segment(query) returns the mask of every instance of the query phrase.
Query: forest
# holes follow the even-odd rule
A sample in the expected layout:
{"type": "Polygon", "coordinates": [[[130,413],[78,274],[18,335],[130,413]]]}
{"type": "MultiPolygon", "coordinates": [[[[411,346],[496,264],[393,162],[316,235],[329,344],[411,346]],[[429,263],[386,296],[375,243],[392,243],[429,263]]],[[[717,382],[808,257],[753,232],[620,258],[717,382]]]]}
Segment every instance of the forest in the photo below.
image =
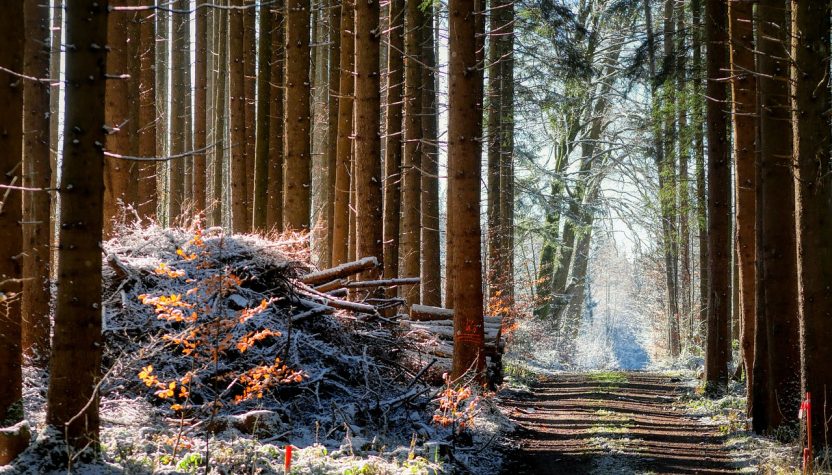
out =
{"type": "Polygon", "coordinates": [[[832,222],[832,3],[816,0],[7,0],[0,16],[0,436],[0,474],[429,474],[832,473],[832,222]]]}

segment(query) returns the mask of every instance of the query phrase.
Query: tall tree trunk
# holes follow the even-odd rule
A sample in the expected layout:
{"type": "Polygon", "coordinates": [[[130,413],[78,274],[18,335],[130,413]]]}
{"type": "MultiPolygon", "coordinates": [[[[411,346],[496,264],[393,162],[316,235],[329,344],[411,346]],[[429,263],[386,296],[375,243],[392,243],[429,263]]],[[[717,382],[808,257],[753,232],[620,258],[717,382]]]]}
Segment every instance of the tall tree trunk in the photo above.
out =
{"type": "Polygon", "coordinates": [[[313,260],[320,268],[328,267],[332,250],[328,248],[329,238],[327,234],[329,230],[327,213],[328,209],[327,203],[331,200],[327,185],[329,180],[328,157],[329,143],[328,119],[329,95],[328,87],[329,81],[329,48],[327,39],[329,27],[328,22],[329,0],[318,0],[313,5],[312,28],[313,40],[311,77],[312,81],[311,95],[312,99],[312,175],[312,237],[311,241],[313,260]]]}
{"type": "Polygon", "coordinates": [[[500,213],[501,191],[502,119],[501,90],[504,85],[502,72],[504,51],[504,41],[501,40],[502,30],[505,26],[503,19],[507,3],[502,0],[492,0],[489,49],[489,76],[487,96],[488,111],[487,122],[487,192],[487,259],[488,313],[494,314],[492,307],[500,308],[499,300],[501,293],[499,279],[503,278],[499,271],[501,270],[502,240],[500,225],[502,221],[500,213]]]}
{"type": "Polygon", "coordinates": [[[788,126],[791,120],[788,78],[789,31],[786,0],[763,0],[758,5],[758,58],[760,114],[760,201],[756,204],[759,211],[761,239],[757,244],[759,264],[757,290],[762,298],[757,304],[758,319],[761,315],[764,322],[757,321],[758,332],[766,335],[766,350],[762,352],[755,348],[755,366],[763,364],[768,366],[768,377],[754,382],[762,384],[761,391],[755,391],[753,422],[754,431],[767,433],[781,426],[797,423],[797,411],[783,409],[798,407],[800,402],[800,357],[797,283],[795,277],[797,272],[795,224],[794,179],[792,171],[792,138],[788,126]]]}
{"type": "MultiPolygon", "coordinates": [[[[211,223],[215,226],[223,226],[223,209],[226,203],[223,199],[224,177],[227,162],[227,158],[230,154],[230,144],[228,138],[229,95],[228,82],[228,74],[229,40],[228,36],[229,16],[228,10],[218,8],[215,12],[215,19],[217,55],[217,76],[215,88],[215,100],[214,133],[217,144],[213,167],[212,186],[211,223]]],[[[220,0],[221,7],[227,5],[226,0],[220,0]]]]}
{"type": "Polygon", "coordinates": [[[97,384],[101,376],[101,353],[103,345],[101,333],[101,245],[103,218],[104,157],[103,152],[105,114],[104,110],[107,54],[104,48],[95,46],[107,44],[107,22],[108,2],[104,0],[79,0],[68,4],[66,12],[66,42],[77,47],[66,50],[66,109],[64,121],[64,151],[61,167],[59,252],[57,289],[47,403],[46,423],[54,428],[75,450],[90,447],[93,452],[98,450],[99,422],[97,384]]]}
{"type": "Polygon", "coordinates": [[[826,2],[810,2],[791,0],[793,43],[791,49],[792,66],[791,77],[793,103],[792,116],[794,131],[794,156],[797,166],[795,175],[798,245],[798,271],[799,303],[802,343],[802,390],[810,393],[815,405],[812,412],[812,436],[817,453],[832,440],[832,432],[828,423],[829,403],[832,398],[832,350],[829,343],[832,339],[832,300],[828,283],[832,280],[832,227],[829,220],[832,215],[832,176],[830,166],[830,124],[828,112],[832,106],[830,95],[828,66],[830,37],[830,5],[826,2]]]}
{"type": "Polygon", "coordinates": [[[388,4],[388,37],[387,58],[386,121],[384,172],[384,206],[383,247],[384,266],[383,273],[385,278],[399,277],[400,222],[402,219],[402,171],[402,123],[404,67],[403,57],[406,53],[405,46],[405,0],[391,0],[388,4]]]}
{"type": "MultiPolygon", "coordinates": [[[[43,190],[41,191],[22,191],[23,215],[21,226],[23,235],[22,272],[23,279],[21,307],[22,331],[22,345],[24,354],[40,367],[44,366],[48,358],[50,333],[49,303],[50,297],[50,210],[51,198],[46,189],[50,188],[52,171],[50,163],[50,83],[40,81],[26,81],[22,83],[24,88],[23,145],[23,163],[22,184],[23,188],[43,190]]],[[[26,38],[24,54],[23,74],[31,77],[48,78],[50,73],[50,13],[48,5],[43,5],[41,0],[25,0],[24,7],[26,38]]],[[[56,87],[54,93],[59,94],[56,87]]]]}
{"type": "MultiPolygon", "coordinates": [[[[160,8],[155,16],[156,25],[156,95],[158,116],[157,125],[157,154],[164,156],[170,155],[170,133],[171,129],[170,110],[170,94],[171,66],[170,58],[171,42],[171,16],[167,8],[160,8]]],[[[156,167],[158,200],[162,200],[158,209],[161,213],[160,218],[168,219],[167,206],[169,199],[169,185],[167,177],[169,164],[165,162],[159,162],[156,167]]],[[[157,6],[169,4],[164,0],[156,0],[157,6]]]]}
{"type": "Polygon", "coordinates": [[[420,146],[422,151],[421,198],[421,290],[421,298],[424,305],[441,306],[441,275],[439,206],[438,153],[437,141],[438,131],[436,47],[434,23],[435,17],[433,3],[428,3],[423,11],[422,51],[421,56],[423,64],[422,73],[422,138],[420,146]]]}
{"type": "Polygon", "coordinates": [[[708,327],[706,346],[705,377],[707,390],[714,393],[727,387],[730,349],[729,321],[730,317],[731,253],[731,230],[730,207],[731,201],[730,168],[727,133],[727,119],[724,109],[726,94],[724,72],[728,65],[726,46],[727,38],[727,9],[723,0],[705,0],[705,27],[707,51],[707,127],[708,145],[708,238],[709,259],[708,264],[709,284],[708,327]]]}
{"type": "Polygon", "coordinates": [[[333,244],[332,265],[338,265],[347,261],[348,253],[350,212],[349,208],[352,170],[352,140],[354,89],[354,51],[355,45],[353,32],[349,26],[354,24],[354,17],[355,13],[354,4],[351,0],[343,0],[341,6],[341,18],[340,41],[341,46],[339,75],[338,134],[336,146],[337,155],[336,159],[333,228],[332,240],[333,244]]]}
{"type": "Polygon", "coordinates": [[[246,9],[243,16],[243,36],[244,46],[243,53],[245,100],[245,147],[244,151],[245,163],[245,176],[243,200],[246,211],[245,218],[245,227],[248,233],[252,230],[253,216],[253,198],[255,174],[256,135],[256,105],[257,71],[256,67],[257,45],[256,27],[257,19],[255,0],[246,0],[246,9]]]}
{"type": "Polygon", "coordinates": [[[268,187],[268,177],[270,165],[270,124],[271,83],[272,39],[273,17],[267,6],[261,6],[259,21],[259,28],[260,32],[258,56],[257,109],[257,122],[255,160],[255,174],[253,196],[254,209],[253,222],[253,230],[260,232],[267,231],[268,187]]]}
{"type": "Polygon", "coordinates": [[[284,154],[284,63],[285,53],[284,2],[280,0],[272,7],[273,22],[271,72],[271,103],[270,107],[269,144],[270,154],[269,161],[268,184],[267,230],[271,230],[282,227],[283,217],[283,176],[284,154]]]}
{"type": "Polygon", "coordinates": [[[310,71],[310,48],[309,44],[310,0],[287,0],[286,40],[285,119],[285,147],[283,228],[288,229],[309,230],[311,206],[310,195],[311,191],[310,100],[308,88],[310,71]]]}
{"type": "MultiPolygon", "coordinates": [[[[203,213],[206,208],[206,191],[207,187],[206,162],[207,131],[208,77],[208,40],[209,36],[208,25],[208,7],[197,8],[196,14],[195,33],[195,55],[194,70],[195,74],[193,122],[193,141],[192,148],[194,152],[193,159],[193,192],[191,198],[193,205],[193,212],[198,215],[203,213]]],[[[197,0],[198,4],[202,0],[197,0]]]]}
{"type": "MultiPolygon", "coordinates": [[[[375,256],[381,264],[383,256],[382,240],[383,236],[382,192],[380,144],[380,120],[379,55],[380,51],[379,18],[380,13],[378,2],[369,2],[357,1],[355,5],[355,132],[356,229],[362,231],[356,233],[356,258],[375,256]]],[[[378,269],[371,269],[362,273],[363,278],[372,278],[378,275],[378,269]]]]}
{"type": "Polygon", "coordinates": [[[699,317],[692,331],[695,335],[701,334],[703,326],[707,319],[708,279],[708,244],[707,211],[705,177],[704,140],[704,99],[702,88],[703,81],[702,54],[701,0],[691,0],[692,20],[692,44],[693,52],[692,65],[694,74],[693,81],[693,95],[695,99],[692,109],[692,128],[694,159],[696,180],[697,223],[699,250],[699,317]]]}
{"type": "Polygon", "coordinates": [[[327,177],[328,199],[325,204],[327,220],[327,248],[330,253],[326,260],[327,265],[332,265],[332,255],[335,245],[333,234],[334,234],[337,157],[338,125],[338,119],[340,99],[339,95],[341,42],[341,14],[342,4],[341,0],[331,0],[329,15],[329,44],[328,113],[327,119],[328,147],[325,151],[328,171],[327,177]]]}
{"type": "MultiPolygon", "coordinates": [[[[250,211],[247,205],[247,188],[246,145],[247,133],[245,129],[246,125],[246,98],[244,52],[245,47],[244,34],[244,23],[245,9],[235,9],[228,12],[229,21],[228,26],[229,94],[230,166],[231,222],[233,232],[238,233],[249,232],[248,215],[250,211]]],[[[242,0],[232,0],[231,5],[241,7],[246,3],[242,0]]]]}
{"type": "MultiPolygon", "coordinates": [[[[728,3],[729,16],[732,100],[733,108],[732,115],[734,135],[735,191],[736,208],[735,223],[736,232],[741,321],[741,348],[746,377],[747,393],[752,394],[754,350],[756,282],[755,270],[756,264],[756,182],[757,92],[755,72],[753,17],[753,4],[734,0],[728,3]]],[[[749,404],[754,400],[749,397],[749,404]]]]}
{"type": "MultiPolygon", "coordinates": [[[[129,57],[127,32],[129,17],[126,13],[108,15],[108,73],[112,79],[108,80],[106,86],[106,125],[108,132],[106,139],[106,148],[109,153],[129,155],[130,135],[128,129],[129,103],[128,61],[129,57]]],[[[104,201],[104,239],[112,237],[115,224],[120,221],[120,207],[133,204],[128,192],[132,177],[131,169],[134,162],[108,157],[104,165],[105,188],[104,201]]],[[[119,0],[116,5],[126,5],[125,0],[119,0]]]]}
{"type": "Polygon", "coordinates": [[[447,279],[453,280],[454,322],[454,347],[452,379],[457,380],[469,370],[481,376],[484,366],[484,339],[480,211],[480,172],[482,100],[482,85],[476,73],[472,74],[471,70],[479,67],[477,55],[477,17],[483,13],[476,8],[477,0],[451,0],[449,6],[450,32],[448,144],[448,196],[453,198],[448,201],[449,215],[453,216],[449,224],[449,242],[453,249],[453,265],[447,279]]]}
{"type": "MultiPolygon", "coordinates": [[[[406,277],[419,277],[421,260],[421,194],[422,154],[420,144],[422,136],[422,70],[421,65],[422,35],[424,20],[421,10],[416,2],[407,2],[406,13],[404,114],[404,148],[402,174],[402,224],[401,243],[402,259],[401,276],[406,277]]],[[[420,302],[420,285],[414,285],[400,289],[409,304],[416,304],[420,302]]]]}
{"type": "MultiPolygon", "coordinates": [[[[0,253],[0,293],[3,297],[0,307],[0,381],[4,382],[0,393],[0,424],[4,430],[23,422],[21,335],[21,312],[20,300],[15,296],[21,292],[21,268],[19,256],[24,248],[19,224],[21,217],[21,191],[5,189],[0,212],[0,238],[3,244],[0,253]]],[[[20,85],[20,79],[5,71],[22,71],[24,64],[24,13],[23,2],[11,2],[6,4],[0,20],[0,38],[3,46],[0,50],[0,66],[6,70],[0,72],[0,128],[3,132],[0,136],[0,184],[4,186],[21,186],[20,167],[22,158],[23,134],[23,89],[20,85]]],[[[8,463],[27,447],[29,434],[18,430],[16,435],[0,435],[0,466],[8,463]]],[[[96,132],[102,128],[103,116],[96,132]]],[[[101,22],[102,32],[106,26],[101,22]]],[[[92,173],[101,172],[100,168],[92,173]]],[[[100,256],[95,260],[100,263],[100,256]]]]}
{"type": "MultiPolygon", "coordinates": [[[[139,66],[139,120],[138,155],[142,157],[157,157],[157,143],[156,139],[157,121],[156,70],[154,66],[156,54],[156,40],[154,20],[154,13],[139,12],[139,19],[139,49],[140,53],[139,66]]],[[[138,164],[137,203],[137,212],[142,219],[156,219],[157,197],[156,162],[138,164]]]]}
{"type": "MultiPolygon", "coordinates": [[[[683,322],[686,328],[690,328],[689,322],[692,317],[691,310],[692,306],[690,256],[690,200],[689,187],[690,131],[688,125],[688,90],[686,32],[684,0],[679,0],[676,17],[677,44],[676,49],[676,83],[679,93],[677,97],[678,143],[679,168],[678,173],[679,217],[679,274],[678,279],[680,314],[680,335],[683,322]]],[[[685,335],[687,343],[692,340],[691,335],[685,335]]]]}
{"type": "Polygon", "coordinates": [[[514,145],[514,27],[515,18],[514,2],[506,2],[503,7],[503,25],[498,38],[503,43],[502,54],[501,80],[500,121],[501,146],[500,155],[500,227],[504,254],[501,263],[502,283],[501,287],[503,307],[505,311],[510,311],[514,306],[515,301],[514,282],[514,145]]]}
{"type": "MultiPolygon", "coordinates": [[[[172,13],[171,43],[171,68],[170,139],[170,155],[180,155],[186,153],[186,116],[188,112],[187,95],[185,89],[191,87],[187,82],[186,69],[190,69],[189,38],[189,16],[181,13],[172,13]]],[[[185,158],[178,158],[169,161],[168,181],[167,212],[168,224],[173,225],[182,215],[185,196],[185,158]]],[[[176,0],[175,6],[177,10],[189,10],[189,0],[176,0]]]]}

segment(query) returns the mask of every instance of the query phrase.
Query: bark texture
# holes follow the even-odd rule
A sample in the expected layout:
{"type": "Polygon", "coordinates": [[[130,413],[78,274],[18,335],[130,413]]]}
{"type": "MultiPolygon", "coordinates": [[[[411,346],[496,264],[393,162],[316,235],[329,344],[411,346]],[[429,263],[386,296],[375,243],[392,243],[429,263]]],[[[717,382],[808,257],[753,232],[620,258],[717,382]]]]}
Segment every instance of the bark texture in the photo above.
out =
{"type": "Polygon", "coordinates": [[[98,449],[99,418],[96,388],[101,375],[101,288],[101,250],[103,207],[103,153],[105,113],[104,108],[107,53],[100,45],[106,44],[108,2],[100,0],[80,0],[68,4],[66,12],[66,42],[77,47],[66,51],[66,111],[64,125],[64,153],[61,167],[59,252],[56,305],[47,404],[46,423],[53,427],[77,450],[89,445],[94,452],[98,449]]]}

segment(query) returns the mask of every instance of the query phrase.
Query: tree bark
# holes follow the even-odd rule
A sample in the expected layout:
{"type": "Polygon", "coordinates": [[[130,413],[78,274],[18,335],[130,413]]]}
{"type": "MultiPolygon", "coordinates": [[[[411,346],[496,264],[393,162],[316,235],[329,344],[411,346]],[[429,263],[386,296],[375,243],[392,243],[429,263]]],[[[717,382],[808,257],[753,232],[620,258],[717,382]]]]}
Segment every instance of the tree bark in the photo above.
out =
{"type": "Polygon", "coordinates": [[[797,168],[795,177],[797,221],[799,306],[802,342],[802,390],[812,394],[812,435],[815,448],[819,453],[832,437],[828,422],[829,402],[832,398],[832,350],[829,343],[832,339],[832,302],[829,285],[832,280],[832,227],[829,220],[832,215],[832,180],[830,165],[830,145],[832,141],[828,111],[832,108],[829,86],[830,5],[826,2],[810,2],[791,0],[793,43],[791,49],[791,78],[793,103],[792,112],[794,142],[793,147],[797,168]]]}
{"type": "MultiPolygon", "coordinates": [[[[170,46],[171,50],[170,133],[170,155],[184,154],[187,150],[186,137],[187,133],[186,124],[186,117],[189,111],[185,90],[190,88],[187,78],[186,69],[190,68],[190,52],[189,15],[173,13],[170,46]]],[[[185,189],[185,158],[179,158],[168,161],[168,167],[167,220],[169,225],[174,225],[183,215],[183,205],[186,198],[185,189]]],[[[177,10],[189,10],[189,0],[176,0],[175,6],[177,10]]]]}
{"type": "Polygon", "coordinates": [[[105,113],[104,109],[107,53],[100,45],[107,44],[107,0],[79,0],[68,4],[66,12],[66,42],[77,47],[66,50],[66,109],[64,123],[63,159],[61,165],[59,255],[53,343],[50,365],[46,420],[75,450],[90,447],[94,453],[98,450],[99,422],[97,384],[101,376],[101,352],[103,345],[101,333],[101,246],[103,218],[103,153],[105,113]]]}
{"type": "MultiPolygon", "coordinates": [[[[228,123],[229,99],[228,77],[229,69],[228,65],[229,43],[228,35],[229,17],[228,10],[219,9],[215,11],[215,17],[217,56],[217,75],[215,87],[215,102],[214,128],[217,145],[213,167],[212,186],[211,222],[215,226],[223,226],[223,210],[226,205],[223,195],[225,181],[224,177],[228,162],[226,158],[230,156],[228,123]]],[[[220,0],[221,7],[227,5],[226,0],[220,0]]]]}
{"type": "MultiPolygon", "coordinates": [[[[356,258],[374,256],[382,263],[383,251],[382,243],[383,233],[382,192],[380,142],[380,100],[379,65],[380,59],[379,2],[356,1],[355,6],[355,132],[356,230],[356,258]]],[[[375,268],[362,273],[361,278],[367,280],[377,278],[379,273],[375,268]]]]}
{"type": "MultiPolygon", "coordinates": [[[[50,215],[51,195],[46,190],[51,187],[52,173],[50,162],[50,83],[37,81],[24,81],[23,86],[24,115],[23,120],[23,163],[22,184],[24,188],[42,190],[40,191],[22,191],[23,218],[21,223],[23,242],[22,274],[23,278],[21,307],[22,331],[22,347],[25,355],[37,366],[45,367],[50,345],[50,281],[50,215]]],[[[31,77],[50,78],[50,9],[39,0],[25,0],[24,7],[26,38],[22,73],[31,77]]]]}
{"type": "Polygon", "coordinates": [[[692,46],[693,50],[692,65],[694,73],[693,86],[693,95],[695,99],[692,109],[692,129],[695,171],[696,179],[696,209],[699,250],[699,318],[692,330],[695,341],[701,333],[707,317],[708,281],[708,248],[707,211],[705,177],[704,140],[704,107],[705,102],[702,89],[703,78],[702,53],[701,0],[691,0],[692,22],[692,46]]]}
{"type": "Polygon", "coordinates": [[[246,0],[246,9],[243,16],[243,35],[244,47],[243,52],[245,108],[245,148],[244,152],[245,164],[245,179],[243,200],[246,211],[245,218],[246,233],[252,231],[253,215],[253,195],[255,182],[256,126],[256,105],[257,71],[256,67],[257,45],[256,25],[257,21],[256,4],[255,0],[246,0]]]}
{"type": "Polygon", "coordinates": [[[708,176],[708,248],[709,252],[708,267],[709,277],[708,330],[706,344],[705,378],[707,391],[713,394],[727,388],[730,347],[729,322],[730,317],[731,255],[731,235],[730,210],[731,201],[730,170],[727,133],[727,118],[724,110],[726,97],[724,71],[728,65],[726,46],[727,38],[727,11],[723,0],[705,0],[705,27],[707,51],[707,98],[708,176]]]}
{"type": "Polygon", "coordinates": [[[353,2],[349,0],[343,0],[341,6],[341,18],[340,41],[341,46],[339,76],[338,133],[336,148],[335,188],[334,197],[333,226],[332,240],[333,244],[332,265],[342,264],[348,260],[350,212],[349,208],[350,198],[352,161],[352,138],[354,91],[354,51],[355,47],[354,36],[350,26],[354,24],[355,11],[353,2]]]}
{"type": "MultiPolygon", "coordinates": [[[[19,256],[23,249],[22,237],[20,232],[21,210],[21,191],[5,189],[0,212],[0,238],[3,244],[0,253],[0,333],[0,381],[4,382],[0,393],[0,427],[7,428],[23,421],[21,335],[21,312],[20,299],[22,271],[19,256]]],[[[3,132],[0,136],[0,184],[7,186],[21,186],[20,170],[23,142],[23,102],[24,90],[19,78],[0,70],[0,128],[3,132]]],[[[24,2],[10,2],[5,7],[0,20],[0,38],[3,46],[0,50],[0,66],[9,71],[22,71],[24,64],[24,2]]],[[[26,446],[27,441],[21,438],[0,438],[0,463],[5,464],[17,456],[26,446]]]]}
{"type": "Polygon", "coordinates": [[[469,371],[481,376],[484,366],[484,338],[480,212],[481,133],[482,103],[482,84],[477,74],[470,71],[479,67],[477,55],[477,17],[484,13],[476,8],[477,0],[451,0],[449,7],[450,32],[448,144],[448,196],[453,198],[448,202],[449,215],[453,216],[449,224],[449,243],[453,248],[453,265],[447,278],[453,281],[453,299],[455,307],[454,326],[454,350],[452,379],[457,380],[469,371]]]}

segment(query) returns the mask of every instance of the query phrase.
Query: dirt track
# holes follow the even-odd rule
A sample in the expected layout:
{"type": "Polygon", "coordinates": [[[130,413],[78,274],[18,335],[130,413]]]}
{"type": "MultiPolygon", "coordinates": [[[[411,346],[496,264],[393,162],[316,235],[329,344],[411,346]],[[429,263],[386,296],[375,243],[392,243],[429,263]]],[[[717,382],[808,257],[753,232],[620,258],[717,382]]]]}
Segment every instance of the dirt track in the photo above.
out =
{"type": "Polygon", "coordinates": [[[501,394],[501,404],[519,428],[506,442],[508,458],[502,473],[514,475],[527,474],[617,474],[640,473],[706,474],[735,473],[748,463],[726,449],[717,427],[704,425],[673,405],[686,390],[678,379],[654,373],[574,373],[545,379],[534,386],[531,394],[506,391],[501,394]]]}

